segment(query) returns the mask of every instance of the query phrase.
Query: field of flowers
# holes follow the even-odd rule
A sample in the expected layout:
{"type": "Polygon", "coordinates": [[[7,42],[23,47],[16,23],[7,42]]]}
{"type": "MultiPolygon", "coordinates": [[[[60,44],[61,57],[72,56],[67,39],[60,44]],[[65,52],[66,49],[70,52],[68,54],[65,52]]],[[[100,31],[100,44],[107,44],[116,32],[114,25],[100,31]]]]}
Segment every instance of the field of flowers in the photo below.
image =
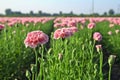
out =
{"type": "Polygon", "coordinates": [[[35,17],[30,18],[30,17],[23,18],[19,17],[7,18],[9,17],[3,17],[5,18],[0,18],[0,80],[120,80],[120,46],[120,18],[91,18],[69,17],[63,17],[53,18],[43,17],[39,18],[35,17]]]}

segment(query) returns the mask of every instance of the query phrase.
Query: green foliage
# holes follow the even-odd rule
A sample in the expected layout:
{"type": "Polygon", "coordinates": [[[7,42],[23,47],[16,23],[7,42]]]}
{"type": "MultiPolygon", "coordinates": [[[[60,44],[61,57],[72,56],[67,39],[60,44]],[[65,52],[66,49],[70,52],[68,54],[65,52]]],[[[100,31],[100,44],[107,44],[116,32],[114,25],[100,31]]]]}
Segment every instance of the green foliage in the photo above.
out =
{"type": "Polygon", "coordinates": [[[49,35],[52,29],[52,21],[47,22],[46,24],[38,23],[35,25],[33,23],[29,23],[25,25],[21,24],[15,24],[15,25],[11,27],[6,25],[5,29],[0,32],[0,80],[12,80],[16,78],[17,79],[23,80],[27,79],[25,77],[25,73],[26,69],[29,69],[30,65],[30,64],[34,63],[34,57],[35,55],[33,50],[29,48],[26,48],[24,44],[24,40],[28,32],[35,30],[42,30],[49,35]]]}

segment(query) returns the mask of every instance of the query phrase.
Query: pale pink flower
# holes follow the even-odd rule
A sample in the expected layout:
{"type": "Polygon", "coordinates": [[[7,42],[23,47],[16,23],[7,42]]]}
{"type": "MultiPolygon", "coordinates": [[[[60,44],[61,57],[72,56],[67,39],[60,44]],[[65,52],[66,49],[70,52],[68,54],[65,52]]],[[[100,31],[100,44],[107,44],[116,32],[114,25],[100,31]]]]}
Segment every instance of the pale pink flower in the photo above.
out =
{"type": "Polygon", "coordinates": [[[57,29],[54,33],[54,39],[65,38],[72,36],[73,34],[72,30],[71,30],[67,28],[60,28],[62,29],[57,29]]]}
{"type": "Polygon", "coordinates": [[[116,29],[118,30],[115,30],[115,32],[117,35],[120,31],[120,30],[116,29]]]}
{"type": "Polygon", "coordinates": [[[87,27],[89,28],[87,29],[93,29],[95,27],[95,23],[89,23],[87,27]]]}
{"type": "Polygon", "coordinates": [[[95,32],[93,35],[93,39],[97,41],[101,41],[102,40],[102,36],[99,32],[95,32]]]}
{"type": "Polygon", "coordinates": [[[115,26],[113,25],[115,24],[110,24],[109,26],[110,28],[115,26]]]}
{"type": "Polygon", "coordinates": [[[78,28],[76,27],[71,27],[68,29],[72,29],[70,30],[74,33],[78,31],[78,28]]]}
{"type": "Polygon", "coordinates": [[[98,53],[102,48],[102,45],[97,45],[95,46],[97,50],[98,53]]]}
{"type": "Polygon", "coordinates": [[[28,47],[35,48],[36,47],[40,44],[44,44],[48,42],[48,38],[49,39],[47,35],[41,31],[37,30],[39,31],[33,31],[28,33],[26,39],[25,38],[24,43],[26,46],[26,47],[30,46],[28,47]]]}
{"type": "Polygon", "coordinates": [[[109,30],[108,35],[112,35],[112,31],[110,31],[109,30]]]}
{"type": "Polygon", "coordinates": [[[4,25],[0,24],[0,30],[4,29],[4,25]]]}

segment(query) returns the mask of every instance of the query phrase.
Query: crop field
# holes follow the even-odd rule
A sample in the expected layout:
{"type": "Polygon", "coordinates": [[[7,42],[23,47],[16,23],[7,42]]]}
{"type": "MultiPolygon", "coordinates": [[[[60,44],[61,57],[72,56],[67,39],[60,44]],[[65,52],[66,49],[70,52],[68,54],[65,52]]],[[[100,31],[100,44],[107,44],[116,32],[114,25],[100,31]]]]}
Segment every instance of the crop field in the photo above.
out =
{"type": "Polygon", "coordinates": [[[105,17],[100,18],[88,17],[85,18],[81,17],[41,17],[40,18],[34,17],[24,17],[26,18],[18,17],[1,17],[0,20],[0,80],[120,80],[120,18],[118,17],[114,18],[110,17],[105,18],[105,17]]]}

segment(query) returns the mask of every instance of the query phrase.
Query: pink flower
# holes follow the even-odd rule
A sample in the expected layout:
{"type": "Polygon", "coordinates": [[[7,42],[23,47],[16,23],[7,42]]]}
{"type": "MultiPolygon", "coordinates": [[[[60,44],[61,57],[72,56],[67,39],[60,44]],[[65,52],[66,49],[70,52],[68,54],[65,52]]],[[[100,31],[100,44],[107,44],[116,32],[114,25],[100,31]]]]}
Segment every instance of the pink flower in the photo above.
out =
{"type": "Polygon", "coordinates": [[[89,23],[87,27],[89,28],[87,29],[91,29],[95,27],[95,23],[89,23]]]}
{"type": "Polygon", "coordinates": [[[26,39],[25,38],[24,43],[26,46],[26,47],[30,46],[28,47],[34,48],[38,46],[36,45],[43,44],[47,43],[49,38],[48,37],[46,34],[41,31],[37,30],[39,31],[33,31],[28,33],[26,39]]]}
{"type": "Polygon", "coordinates": [[[65,38],[72,36],[73,34],[72,30],[71,30],[68,28],[60,28],[62,29],[57,29],[54,33],[54,39],[65,38]]]}
{"type": "Polygon", "coordinates": [[[112,31],[110,31],[109,30],[108,35],[112,35],[112,31]]]}
{"type": "Polygon", "coordinates": [[[115,32],[117,35],[120,31],[120,30],[116,29],[118,30],[115,30],[115,32]]]}
{"type": "Polygon", "coordinates": [[[102,36],[99,32],[95,32],[93,35],[93,39],[97,41],[101,41],[102,40],[102,36]]]}
{"type": "Polygon", "coordinates": [[[0,23],[0,30],[4,29],[4,25],[1,25],[0,23]]]}
{"type": "Polygon", "coordinates": [[[68,29],[72,29],[70,30],[74,33],[78,31],[78,28],[76,27],[71,27],[68,29]]]}
{"type": "Polygon", "coordinates": [[[110,24],[109,26],[110,28],[115,26],[113,25],[115,24],[110,24]]]}
{"type": "Polygon", "coordinates": [[[98,52],[102,49],[102,45],[96,45],[97,52],[98,52]]]}

